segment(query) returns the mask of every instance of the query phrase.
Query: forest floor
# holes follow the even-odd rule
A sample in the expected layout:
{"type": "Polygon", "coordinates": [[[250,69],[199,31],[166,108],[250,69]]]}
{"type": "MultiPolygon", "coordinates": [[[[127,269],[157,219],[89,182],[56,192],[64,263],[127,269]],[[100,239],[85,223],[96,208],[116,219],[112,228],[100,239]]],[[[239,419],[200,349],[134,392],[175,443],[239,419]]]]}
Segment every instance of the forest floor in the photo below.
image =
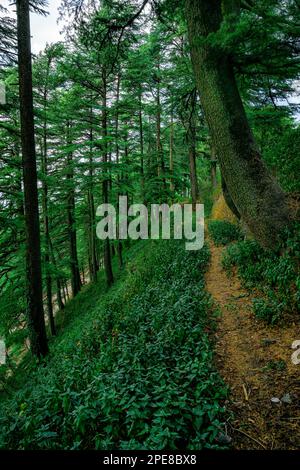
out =
{"type": "Polygon", "coordinates": [[[300,326],[295,324],[284,326],[270,326],[256,319],[252,311],[252,299],[258,293],[246,291],[242,286],[236,274],[229,279],[221,265],[221,256],[223,247],[215,247],[211,241],[211,263],[206,276],[207,291],[211,294],[220,313],[216,335],[216,365],[230,391],[227,407],[233,416],[228,423],[228,433],[232,440],[232,444],[235,449],[300,449],[300,365],[294,365],[291,360],[292,350],[291,345],[294,340],[300,339],[300,326]]]}

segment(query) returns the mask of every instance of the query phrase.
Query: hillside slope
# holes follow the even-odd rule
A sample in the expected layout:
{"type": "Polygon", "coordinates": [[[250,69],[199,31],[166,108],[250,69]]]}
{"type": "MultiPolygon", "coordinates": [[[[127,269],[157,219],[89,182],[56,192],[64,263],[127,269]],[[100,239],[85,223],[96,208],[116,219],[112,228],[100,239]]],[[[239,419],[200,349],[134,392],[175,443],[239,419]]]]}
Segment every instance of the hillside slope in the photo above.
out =
{"type": "Polygon", "coordinates": [[[187,252],[180,241],[150,241],[137,243],[127,254],[129,261],[116,284],[107,293],[98,285],[92,286],[69,305],[69,322],[52,345],[52,354],[43,367],[36,368],[31,365],[22,388],[6,400],[0,409],[0,447],[14,449],[197,449],[218,447],[224,442],[223,425],[225,409],[221,406],[227,391],[213,365],[212,345],[209,336],[213,323],[210,297],[204,290],[204,274],[209,261],[209,251],[206,246],[198,252],[187,252]]]}

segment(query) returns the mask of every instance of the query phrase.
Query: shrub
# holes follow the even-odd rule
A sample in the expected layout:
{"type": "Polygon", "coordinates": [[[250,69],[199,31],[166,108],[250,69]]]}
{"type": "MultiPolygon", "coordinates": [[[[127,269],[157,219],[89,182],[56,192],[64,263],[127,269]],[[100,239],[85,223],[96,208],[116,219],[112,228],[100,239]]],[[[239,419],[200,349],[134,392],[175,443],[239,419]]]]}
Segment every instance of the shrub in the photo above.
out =
{"type": "Polygon", "coordinates": [[[263,265],[261,262],[264,255],[264,251],[255,240],[245,240],[233,244],[227,247],[225,251],[223,252],[221,261],[223,267],[230,276],[234,267],[238,267],[238,272],[247,287],[253,287],[262,281],[263,277],[263,265]]]}
{"type": "Polygon", "coordinates": [[[231,242],[237,240],[241,240],[242,236],[240,229],[238,226],[227,221],[214,220],[209,223],[208,227],[210,235],[216,245],[225,245],[231,242]]]}
{"type": "Polygon", "coordinates": [[[286,240],[283,246],[279,247],[278,251],[271,251],[262,249],[257,242],[250,240],[235,243],[227,247],[222,256],[222,266],[230,276],[234,267],[238,268],[238,273],[245,286],[249,288],[257,288],[265,295],[266,299],[258,299],[254,301],[254,312],[257,317],[265,320],[269,323],[273,324],[279,320],[283,313],[290,312],[298,312],[300,307],[300,286],[299,265],[300,243],[300,232],[299,225],[296,225],[293,230],[287,233],[286,240]]]}
{"type": "Polygon", "coordinates": [[[277,323],[282,315],[281,305],[274,299],[269,299],[267,300],[260,298],[256,299],[253,299],[253,311],[255,315],[258,319],[262,320],[269,324],[273,325],[277,323]]]}

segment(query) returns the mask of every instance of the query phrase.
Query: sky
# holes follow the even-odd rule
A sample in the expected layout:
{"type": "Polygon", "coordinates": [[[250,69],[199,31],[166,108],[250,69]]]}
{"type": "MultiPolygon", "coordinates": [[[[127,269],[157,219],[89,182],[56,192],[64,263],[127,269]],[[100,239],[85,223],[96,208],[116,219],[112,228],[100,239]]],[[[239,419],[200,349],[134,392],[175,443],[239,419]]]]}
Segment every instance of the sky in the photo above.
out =
{"type": "MultiPolygon", "coordinates": [[[[47,10],[50,14],[46,17],[31,13],[31,24],[32,46],[32,52],[36,54],[43,50],[47,43],[56,42],[63,39],[59,32],[62,28],[62,24],[57,25],[58,13],[58,8],[62,0],[48,0],[48,5],[47,10]]],[[[12,0],[2,0],[3,6],[9,9],[11,16],[16,16],[15,7],[9,6],[12,0]]]]}

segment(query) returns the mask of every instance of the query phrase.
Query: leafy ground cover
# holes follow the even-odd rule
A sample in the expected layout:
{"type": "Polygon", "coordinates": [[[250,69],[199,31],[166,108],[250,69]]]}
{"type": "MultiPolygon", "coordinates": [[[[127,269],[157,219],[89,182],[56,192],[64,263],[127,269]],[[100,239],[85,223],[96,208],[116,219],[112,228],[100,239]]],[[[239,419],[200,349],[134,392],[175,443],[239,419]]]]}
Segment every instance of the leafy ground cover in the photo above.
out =
{"type": "Polygon", "coordinates": [[[212,239],[217,246],[222,245],[226,245],[231,242],[242,239],[242,234],[238,225],[225,220],[213,220],[209,222],[208,227],[209,233],[212,239]]]}
{"type": "Polygon", "coordinates": [[[188,449],[219,448],[226,411],[222,405],[227,391],[213,364],[213,351],[210,332],[213,327],[211,299],[204,289],[204,276],[209,260],[209,250],[207,246],[198,252],[186,252],[182,242],[174,241],[139,242],[131,249],[126,269],[114,286],[106,294],[97,284],[81,294],[68,308],[71,319],[52,345],[52,354],[45,363],[36,370],[28,365],[27,379],[19,390],[3,400],[0,412],[0,447],[14,449],[188,449]]]}
{"type": "Polygon", "coordinates": [[[258,299],[254,299],[253,304],[254,314],[260,319],[264,320],[268,323],[273,324],[283,319],[285,314],[294,316],[300,310],[300,274],[299,270],[300,248],[300,233],[299,226],[296,226],[294,230],[287,234],[285,245],[277,251],[270,251],[262,249],[257,242],[253,240],[240,241],[228,246],[224,251],[222,258],[222,265],[229,275],[232,273],[235,267],[244,285],[250,289],[254,288],[263,293],[265,297],[258,299]]]}

